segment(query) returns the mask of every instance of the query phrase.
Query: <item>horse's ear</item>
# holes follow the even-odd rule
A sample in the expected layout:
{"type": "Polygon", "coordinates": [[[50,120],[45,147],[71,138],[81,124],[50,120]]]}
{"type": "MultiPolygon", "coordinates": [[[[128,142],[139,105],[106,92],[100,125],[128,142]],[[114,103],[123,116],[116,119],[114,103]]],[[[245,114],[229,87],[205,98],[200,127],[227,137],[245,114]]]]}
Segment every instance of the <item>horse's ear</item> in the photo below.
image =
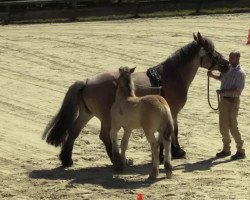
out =
{"type": "Polygon", "coordinates": [[[201,35],[199,31],[197,34],[199,44],[203,46],[205,43],[205,41],[201,35]]]}
{"type": "Polygon", "coordinates": [[[197,36],[193,33],[193,37],[196,42],[198,40],[197,36]]]}
{"type": "Polygon", "coordinates": [[[131,74],[135,71],[136,67],[130,69],[130,74],[131,74]]]}
{"type": "Polygon", "coordinates": [[[119,72],[121,75],[124,70],[124,68],[122,67],[119,68],[119,72]]]}

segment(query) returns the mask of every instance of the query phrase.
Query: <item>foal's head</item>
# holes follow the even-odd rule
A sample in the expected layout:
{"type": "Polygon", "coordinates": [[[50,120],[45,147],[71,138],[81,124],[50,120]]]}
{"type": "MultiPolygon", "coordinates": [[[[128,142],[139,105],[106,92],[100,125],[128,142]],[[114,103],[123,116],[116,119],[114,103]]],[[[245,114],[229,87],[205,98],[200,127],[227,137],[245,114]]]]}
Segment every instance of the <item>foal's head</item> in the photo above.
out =
{"type": "Polygon", "coordinates": [[[119,70],[119,74],[120,74],[117,80],[118,90],[121,93],[125,96],[135,96],[134,91],[134,84],[131,75],[134,72],[135,68],[124,67],[120,67],[119,70]]]}

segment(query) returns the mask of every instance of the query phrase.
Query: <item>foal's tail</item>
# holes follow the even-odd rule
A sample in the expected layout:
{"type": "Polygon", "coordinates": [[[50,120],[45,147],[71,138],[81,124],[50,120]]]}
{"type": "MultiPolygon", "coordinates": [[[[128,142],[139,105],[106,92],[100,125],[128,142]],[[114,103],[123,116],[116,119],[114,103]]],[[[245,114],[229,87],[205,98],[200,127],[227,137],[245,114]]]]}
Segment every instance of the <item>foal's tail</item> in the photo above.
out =
{"type": "Polygon", "coordinates": [[[162,119],[164,120],[162,121],[164,128],[163,135],[163,139],[167,141],[172,140],[170,139],[174,139],[174,124],[170,109],[168,108],[170,107],[166,107],[166,111],[168,111],[164,113],[164,117],[162,119]]]}
{"type": "Polygon", "coordinates": [[[74,121],[77,117],[79,104],[83,101],[81,98],[81,92],[84,88],[86,84],[86,82],[78,81],[69,87],[69,88],[66,94],[61,107],[59,111],[56,116],[52,118],[52,119],[48,124],[44,131],[42,139],[46,139],[46,143],[56,146],[56,147],[64,144],[68,136],[68,131],[71,126],[72,126],[74,121]]]}

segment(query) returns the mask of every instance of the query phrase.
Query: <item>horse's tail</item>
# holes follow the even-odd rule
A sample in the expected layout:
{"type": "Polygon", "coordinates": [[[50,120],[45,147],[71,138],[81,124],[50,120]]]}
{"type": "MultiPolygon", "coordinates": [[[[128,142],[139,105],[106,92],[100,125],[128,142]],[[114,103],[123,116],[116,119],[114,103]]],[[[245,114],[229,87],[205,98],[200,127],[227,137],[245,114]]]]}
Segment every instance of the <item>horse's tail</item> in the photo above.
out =
{"type": "Polygon", "coordinates": [[[86,84],[87,83],[82,81],[78,81],[76,82],[70,86],[65,96],[61,107],[59,111],[55,117],[53,117],[46,127],[43,134],[43,139],[46,139],[46,142],[49,144],[56,146],[56,147],[64,144],[68,136],[68,131],[69,129],[72,125],[74,121],[77,117],[80,101],[84,101],[81,98],[81,92],[84,88],[86,84]]]}

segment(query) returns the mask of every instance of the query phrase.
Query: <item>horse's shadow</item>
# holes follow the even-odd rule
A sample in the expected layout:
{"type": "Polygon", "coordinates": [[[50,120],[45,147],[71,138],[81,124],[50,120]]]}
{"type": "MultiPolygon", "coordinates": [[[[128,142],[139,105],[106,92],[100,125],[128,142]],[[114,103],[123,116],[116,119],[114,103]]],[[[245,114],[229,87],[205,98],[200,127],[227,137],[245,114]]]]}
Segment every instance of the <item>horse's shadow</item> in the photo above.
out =
{"type": "Polygon", "coordinates": [[[62,167],[58,167],[50,170],[49,169],[39,170],[34,170],[30,172],[29,177],[35,179],[61,180],[70,180],[69,184],[75,184],[73,183],[84,184],[89,184],[100,185],[108,189],[112,188],[113,189],[137,189],[143,187],[143,188],[148,187],[152,184],[163,179],[164,178],[158,178],[155,180],[150,180],[143,177],[139,177],[132,180],[129,178],[126,179],[126,175],[127,176],[135,174],[146,175],[148,174],[151,166],[148,164],[144,164],[140,165],[134,166],[129,167],[120,175],[113,174],[112,166],[94,167],[85,168],[81,169],[69,169],[71,168],[66,169],[62,167]]]}
{"type": "Polygon", "coordinates": [[[204,160],[193,163],[187,163],[175,166],[174,169],[175,170],[183,170],[183,172],[187,172],[200,171],[210,170],[213,166],[220,164],[231,162],[233,160],[218,160],[218,158],[217,157],[214,157],[204,160]]]}
{"type": "MultiPolygon", "coordinates": [[[[59,167],[52,169],[34,170],[30,172],[29,177],[35,179],[61,180],[69,180],[69,184],[75,184],[73,183],[82,184],[87,184],[100,185],[108,189],[135,189],[148,187],[152,184],[165,178],[165,177],[154,180],[149,180],[144,177],[140,177],[140,175],[148,175],[152,164],[142,164],[140,165],[128,166],[125,170],[121,175],[117,175],[113,174],[112,166],[92,167],[85,168],[79,169],[75,169],[59,167]],[[138,175],[137,177],[132,179],[127,176],[133,176],[138,175]]],[[[214,157],[206,160],[199,161],[194,163],[187,163],[175,166],[173,172],[176,170],[182,170],[185,174],[185,172],[189,172],[209,170],[214,166],[219,164],[231,162],[231,160],[222,160],[217,161],[218,158],[214,157]]],[[[161,168],[160,173],[165,173],[161,168]]]]}

